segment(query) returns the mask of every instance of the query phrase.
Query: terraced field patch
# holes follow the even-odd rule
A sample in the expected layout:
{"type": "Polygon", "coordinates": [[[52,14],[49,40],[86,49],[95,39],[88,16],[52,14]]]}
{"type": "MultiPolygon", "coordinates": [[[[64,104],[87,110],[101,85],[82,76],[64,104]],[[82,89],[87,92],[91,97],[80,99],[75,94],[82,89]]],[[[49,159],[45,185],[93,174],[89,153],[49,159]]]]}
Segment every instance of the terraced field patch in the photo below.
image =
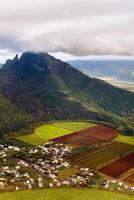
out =
{"type": "Polygon", "coordinates": [[[63,136],[56,138],[53,139],[54,141],[65,144],[81,145],[84,144],[99,143],[103,143],[105,141],[114,139],[118,135],[116,130],[110,127],[103,125],[96,125],[98,126],[87,128],[78,132],[75,132],[71,134],[63,136]]]}
{"type": "Polygon", "coordinates": [[[62,181],[77,173],[79,172],[79,169],[74,167],[70,167],[72,168],[66,168],[62,170],[59,172],[59,177],[61,181],[62,179],[62,181]]]}
{"type": "Polygon", "coordinates": [[[24,142],[26,142],[32,144],[38,145],[58,137],[70,134],[74,132],[75,131],[80,131],[80,130],[96,126],[96,124],[85,122],[53,122],[55,123],[45,124],[41,126],[36,129],[35,129],[34,133],[29,134],[22,136],[17,137],[16,139],[18,139],[24,142]]]}
{"type": "Polygon", "coordinates": [[[134,145],[134,136],[128,136],[122,135],[118,135],[115,140],[117,141],[126,143],[134,145]]]}
{"type": "Polygon", "coordinates": [[[126,178],[122,180],[125,182],[131,185],[134,185],[134,173],[132,174],[126,178]]]}
{"type": "Polygon", "coordinates": [[[76,164],[82,167],[89,167],[91,169],[96,169],[100,168],[114,160],[119,159],[119,158],[124,156],[128,153],[132,151],[134,151],[134,149],[132,145],[122,143],[118,142],[113,142],[108,145],[102,147],[92,151],[93,152],[87,152],[80,154],[76,155],[69,160],[74,164],[76,164]]]}
{"type": "Polygon", "coordinates": [[[123,174],[133,167],[134,165],[134,153],[132,153],[110,164],[105,167],[101,168],[99,171],[104,174],[105,174],[114,178],[118,178],[123,174]]]}

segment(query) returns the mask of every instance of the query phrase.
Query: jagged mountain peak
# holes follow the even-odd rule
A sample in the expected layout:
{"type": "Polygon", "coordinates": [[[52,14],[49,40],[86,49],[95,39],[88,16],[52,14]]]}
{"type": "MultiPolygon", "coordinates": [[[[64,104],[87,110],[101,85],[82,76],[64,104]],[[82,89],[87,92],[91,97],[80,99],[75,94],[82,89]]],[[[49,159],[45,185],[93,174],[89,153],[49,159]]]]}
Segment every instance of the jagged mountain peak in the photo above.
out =
{"type": "Polygon", "coordinates": [[[77,72],[78,74],[78,70],[75,69],[67,63],[55,58],[47,53],[45,52],[38,53],[32,52],[24,52],[20,58],[18,60],[18,56],[17,54],[13,60],[8,60],[3,67],[4,70],[12,67],[11,71],[12,70],[16,71],[22,74],[24,73],[26,76],[26,72],[32,74],[30,75],[37,73],[37,72],[52,73],[72,73],[77,72]]]}
{"type": "Polygon", "coordinates": [[[38,53],[32,52],[24,52],[20,58],[19,63],[27,65],[37,69],[39,71],[49,72],[52,73],[67,72],[78,71],[71,66],[69,64],[58,59],[57,59],[49,54],[45,52],[38,53]]]}
{"type": "Polygon", "coordinates": [[[18,54],[12,59],[8,59],[4,65],[3,65],[2,69],[4,69],[5,70],[14,65],[18,62],[18,54]]]}

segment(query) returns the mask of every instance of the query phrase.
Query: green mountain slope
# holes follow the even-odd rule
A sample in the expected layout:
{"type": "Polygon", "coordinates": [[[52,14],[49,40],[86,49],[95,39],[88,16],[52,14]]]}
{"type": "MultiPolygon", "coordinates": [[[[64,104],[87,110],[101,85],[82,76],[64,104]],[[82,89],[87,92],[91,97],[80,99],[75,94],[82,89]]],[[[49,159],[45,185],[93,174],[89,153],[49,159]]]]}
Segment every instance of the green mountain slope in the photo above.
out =
{"type": "Polygon", "coordinates": [[[26,125],[30,122],[31,118],[31,117],[19,108],[16,107],[18,106],[15,106],[4,97],[0,95],[0,134],[2,134],[9,131],[14,130],[15,130],[22,127],[22,126],[26,125]]]}
{"type": "Polygon", "coordinates": [[[41,53],[39,54],[27,52],[22,55],[19,60],[17,56],[12,60],[8,60],[6,64],[2,68],[0,71],[0,89],[2,94],[6,97],[14,104],[24,110],[29,114],[33,116],[33,118],[37,120],[46,119],[88,119],[107,122],[111,123],[115,125],[120,129],[124,128],[128,134],[133,134],[133,124],[132,122],[134,118],[134,94],[110,85],[103,81],[96,79],[90,78],[79,71],[75,69],[68,64],[57,59],[51,56],[46,53],[41,53]]]}

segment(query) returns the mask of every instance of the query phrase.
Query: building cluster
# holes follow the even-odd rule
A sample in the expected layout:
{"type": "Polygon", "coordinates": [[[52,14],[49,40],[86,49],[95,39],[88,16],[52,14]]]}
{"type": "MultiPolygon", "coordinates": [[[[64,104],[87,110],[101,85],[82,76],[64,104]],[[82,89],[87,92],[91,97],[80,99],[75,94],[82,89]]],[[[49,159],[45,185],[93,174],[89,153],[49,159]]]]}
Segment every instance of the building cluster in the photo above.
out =
{"type": "Polygon", "coordinates": [[[89,187],[93,186],[101,188],[107,190],[128,191],[134,191],[134,187],[129,187],[123,183],[116,180],[104,178],[95,171],[88,168],[79,168],[78,172],[73,175],[61,180],[59,176],[59,172],[68,168],[72,167],[67,159],[68,155],[72,152],[72,148],[68,146],[51,142],[48,142],[43,145],[40,145],[36,147],[23,147],[7,145],[0,145],[0,190],[3,191],[17,190],[39,188],[48,187],[52,188],[57,187],[66,187],[70,186],[77,187],[77,186],[84,187],[89,187]]]}
{"type": "Polygon", "coordinates": [[[11,190],[28,189],[37,188],[37,187],[41,188],[48,185],[49,186],[50,181],[53,181],[58,179],[58,174],[59,170],[70,167],[70,165],[65,159],[68,153],[70,153],[72,149],[70,147],[60,144],[55,144],[52,142],[48,142],[41,146],[40,146],[33,148],[28,148],[28,149],[24,147],[23,148],[14,146],[6,145],[0,145],[0,166],[1,164],[0,173],[0,189],[3,190],[11,190]]]}
{"type": "Polygon", "coordinates": [[[105,179],[105,180],[102,184],[101,186],[105,189],[111,190],[122,191],[130,191],[134,192],[134,187],[128,186],[124,183],[119,180],[111,179],[105,179]]]}
{"type": "Polygon", "coordinates": [[[125,184],[122,182],[118,180],[112,179],[104,178],[100,176],[99,176],[97,172],[88,168],[80,168],[80,171],[72,176],[61,182],[57,180],[55,180],[49,184],[49,187],[69,186],[73,186],[88,187],[94,186],[98,188],[111,191],[128,192],[134,192],[134,187],[129,187],[125,184]]]}

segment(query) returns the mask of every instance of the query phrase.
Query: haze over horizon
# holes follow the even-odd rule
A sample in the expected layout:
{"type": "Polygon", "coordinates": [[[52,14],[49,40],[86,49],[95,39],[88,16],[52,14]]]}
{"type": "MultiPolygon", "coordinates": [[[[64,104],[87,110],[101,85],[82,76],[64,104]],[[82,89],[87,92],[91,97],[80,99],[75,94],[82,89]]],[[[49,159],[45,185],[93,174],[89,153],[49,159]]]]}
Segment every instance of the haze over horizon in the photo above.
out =
{"type": "Polygon", "coordinates": [[[134,21],[134,12],[133,14],[134,1],[130,0],[127,1],[123,0],[100,0],[91,1],[87,0],[57,0],[53,1],[43,0],[31,0],[27,1],[7,0],[1,0],[0,13],[0,63],[4,63],[6,59],[11,58],[17,53],[19,53],[26,51],[37,51],[35,52],[44,51],[49,52],[58,57],[64,60],[79,58],[87,56],[94,55],[105,57],[104,55],[109,55],[113,58],[117,56],[122,57],[127,56],[128,59],[132,59],[134,55],[134,39],[133,41],[134,28],[132,25],[134,21]]]}

